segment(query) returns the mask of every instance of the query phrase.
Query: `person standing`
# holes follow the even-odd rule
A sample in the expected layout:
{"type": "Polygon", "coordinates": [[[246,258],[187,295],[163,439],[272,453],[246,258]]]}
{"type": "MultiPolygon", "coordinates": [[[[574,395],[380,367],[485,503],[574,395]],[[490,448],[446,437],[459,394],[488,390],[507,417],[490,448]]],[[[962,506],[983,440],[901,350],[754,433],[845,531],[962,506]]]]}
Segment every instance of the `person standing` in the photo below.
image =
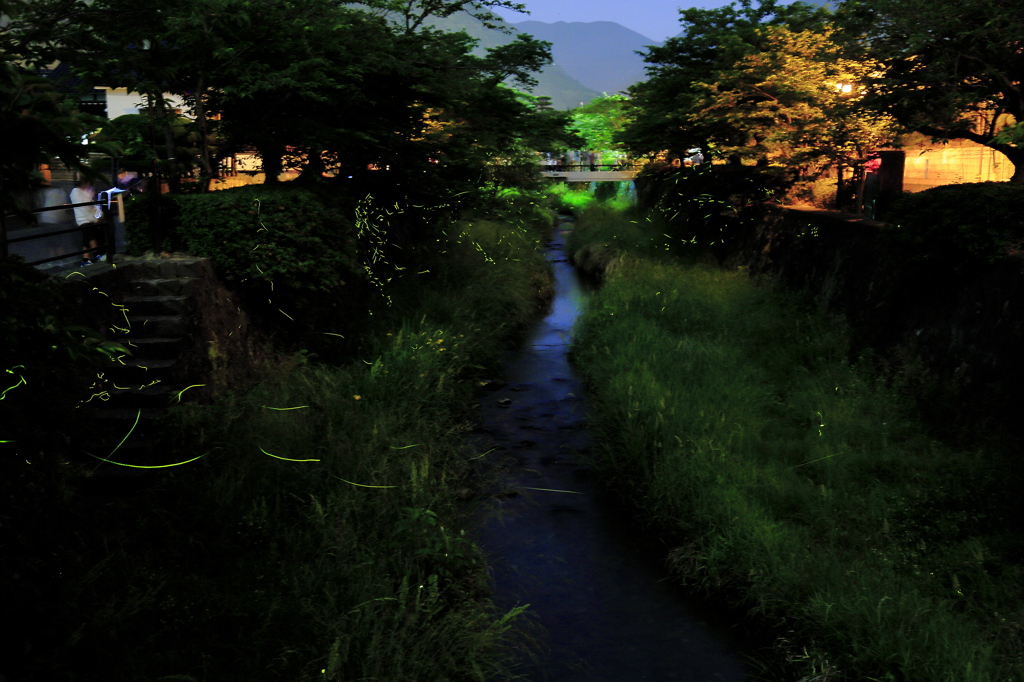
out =
{"type": "MultiPolygon", "coordinates": [[[[93,206],[75,206],[74,211],[76,224],[82,228],[83,248],[88,250],[83,254],[82,265],[90,265],[97,261],[101,262],[106,259],[105,255],[97,253],[98,243],[100,238],[103,213],[100,205],[93,206]]],[[[70,199],[72,204],[79,204],[95,201],[96,193],[89,179],[81,178],[70,192],[70,199]]]]}

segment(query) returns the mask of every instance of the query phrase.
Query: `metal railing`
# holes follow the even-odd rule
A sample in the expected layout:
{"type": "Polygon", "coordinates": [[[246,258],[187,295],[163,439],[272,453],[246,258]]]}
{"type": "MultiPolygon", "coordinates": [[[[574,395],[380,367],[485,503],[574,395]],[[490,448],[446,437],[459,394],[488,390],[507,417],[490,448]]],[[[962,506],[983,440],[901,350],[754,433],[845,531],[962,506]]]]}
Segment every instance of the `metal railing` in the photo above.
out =
{"type": "MultiPolygon", "coordinates": [[[[113,254],[115,245],[108,207],[108,200],[102,199],[96,201],[73,204],[65,204],[35,209],[29,212],[34,215],[55,211],[69,210],[77,207],[92,206],[101,206],[103,213],[103,221],[94,225],[99,228],[103,240],[97,240],[97,247],[84,247],[80,250],[26,262],[30,265],[34,266],[95,252],[103,252],[109,255],[113,254]]],[[[10,255],[9,244],[49,239],[58,236],[77,232],[82,234],[89,225],[77,225],[73,227],[24,236],[8,237],[8,220],[20,217],[15,214],[0,213],[0,257],[6,258],[10,255]]],[[[22,229],[31,229],[38,226],[27,225],[22,229]]]]}
{"type": "Polygon", "coordinates": [[[616,164],[569,164],[539,165],[541,172],[588,172],[611,171],[639,171],[643,166],[642,164],[628,163],[620,163],[616,164]]]}

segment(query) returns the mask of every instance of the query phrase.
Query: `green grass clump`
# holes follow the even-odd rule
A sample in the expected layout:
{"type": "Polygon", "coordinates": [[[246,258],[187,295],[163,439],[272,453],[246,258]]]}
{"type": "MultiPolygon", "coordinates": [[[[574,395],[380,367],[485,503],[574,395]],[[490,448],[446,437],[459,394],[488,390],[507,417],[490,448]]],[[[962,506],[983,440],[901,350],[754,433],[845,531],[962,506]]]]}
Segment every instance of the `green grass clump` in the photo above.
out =
{"type": "Polygon", "coordinates": [[[785,654],[808,679],[990,681],[1024,679],[1021,540],[1013,524],[1021,475],[999,451],[981,443],[971,451],[955,450],[930,438],[895,391],[875,379],[867,367],[849,365],[847,340],[841,322],[806,310],[796,298],[756,285],[743,273],[618,253],[618,262],[580,322],[573,354],[592,391],[593,422],[601,442],[599,466],[676,544],[669,561],[687,583],[747,607],[772,628],[791,628],[797,633],[785,654]]]}
{"type": "Polygon", "coordinates": [[[572,184],[562,182],[549,185],[545,192],[552,207],[563,213],[576,213],[597,201],[589,189],[589,185],[576,183],[572,184]]]}
{"type": "Polygon", "coordinates": [[[475,383],[520,326],[532,316],[549,280],[543,258],[530,251],[543,236],[540,221],[504,222],[476,219],[452,227],[421,274],[385,284],[358,358],[336,366],[310,364],[303,354],[268,359],[251,391],[226,395],[211,406],[181,405],[169,418],[167,437],[175,440],[175,460],[191,462],[161,470],[156,486],[139,495],[99,500],[79,494],[71,480],[47,514],[47,544],[30,563],[32,575],[45,575],[46,590],[25,591],[8,607],[23,626],[20,637],[5,643],[4,673],[25,680],[351,680],[486,680],[510,678],[515,622],[524,609],[500,612],[489,603],[486,566],[478,549],[465,535],[460,500],[474,485],[463,439],[475,383]]]}

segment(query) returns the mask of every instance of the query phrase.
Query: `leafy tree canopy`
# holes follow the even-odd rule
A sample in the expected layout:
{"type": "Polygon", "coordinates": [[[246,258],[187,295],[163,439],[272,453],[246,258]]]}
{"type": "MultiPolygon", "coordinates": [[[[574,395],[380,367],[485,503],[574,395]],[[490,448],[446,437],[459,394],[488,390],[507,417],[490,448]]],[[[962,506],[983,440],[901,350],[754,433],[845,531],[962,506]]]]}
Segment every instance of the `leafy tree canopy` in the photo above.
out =
{"type": "Polygon", "coordinates": [[[941,139],[967,139],[1003,153],[1016,168],[1012,181],[1024,184],[1024,0],[848,0],[841,5],[839,15],[851,42],[859,43],[867,53],[885,64],[886,68],[875,73],[871,83],[874,103],[910,129],[941,139]]]}
{"type": "Polygon", "coordinates": [[[841,47],[832,41],[830,29],[794,31],[782,26],[767,26],[756,31],[763,43],[761,50],[744,56],[729,68],[720,71],[715,81],[695,84],[703,91],[695,95],[690,119],[694,130],[703,130],[707,140],[725,154],[757,160],[769,159],[776,164],[800,168],[816,167],[824,163],[856,163],[864,159],[869,149],[887,144],[896,134],[892,119],[864,107],[861,84],[874,66],[869,62],[844,59],[841,47]]]}
{"type": "Polygon", "coordinates": [[[706,86],[718,82],[720,74],[748,56],[761,52],[769,39],[763,28],[770,26],[784,26],[794,31],[821,28],[829,18],[828,10],[799,2],[784,5],[774,0],[760,0],[756,7],[751,0],[714,9],[689,8],[680,10],[682,34],[648,50],[644,58],[648,65],[648,79],[630,88],[632,123],[620,139],[635,153],[648,154],[666,150],[675,157],[691,146],[705,144],[712,136],[728,139],[733,146],[738,145],[736,132],[728,121],[702,120],[693,114],[701,108],[698,100],[707,94],[706,86]]]}
{"type": "Polygon", "coordinates": [[[882,66],[867,58],[851,59],[845,46],[836,42],[828,10],[797,4],[780,7],[771,0],[763,0],[757,8],[746,0],[740,4],[712,10],[683,9],[684,35],[649,53],[651,79],[634,87],[634,122],[620,137],[636,151],[649,153],[664,150],[679,156],[686,147],[703,146],[723,155],[814,172],[831,163],[856,164],[864,160],[869,149],[888,143],[895,135],[894,120],[864,106],[864,81],[882,66]]]}
{"type": "Polygon", "coordinates": [[[616,138],[626,125],[626,108],[629,97],[617,94],[609,95],[605,95],[572,110],[571,114],[572,122],[571,128],[585,143],[586,148],[592,150],[616,150],[621,147],[616,138]]]}
{"type": "Polygon", "coordinates": [[[13,210],[28,219],[28,208],[22,198],[41,177],[37,167],[58,158],[69,167],[88,172],[82,160],[87,150],[81,143],[82,136],[100,127],[102,119],[78,111],[73,98],[58,89],[53,81],[38,75],[35,68],[49,63],[54,58],[53,31],[54,21],[59,30],[64,13],[56,11],[41,25],[37,15],[39,8],[21,0],[0,0],[0,95],[0,134],[3,140],[3,150],[0,156],[0,203],[5,211],[13,210]]]}
{"type": "Polygon", "coordinates": [[[273,181],[289,153],[303,159],[309,179],[317,180],[325,169],[352,176],[372,168],[389,168],[393,177],[454,176],[467,180],[516,138],[529,132],[536,113],[502,85],[507,78],[528,86],[532,73],[550,62],[549,45],[525,36],[475,57],[473,40],[463,33],[446,33],[430,28],[429,18],[465,10],[484,20],[495,20],[491,8],[521,9],[520,5],[502,0],[372,0],[344,5],[328,0],[166,0],[129,10],[113,0],[95,0],[74,36],[80,68],[94,80],[148,94],[152,112],[169,121],[173,118],[162,105],[162,93],[182,94],[190,104],[201,145],[201,161],[207,177],[216,169],[208,141],[214,132],[223,139],[222,151],[254,146],[262,156],[269,181],[273,181]],[[120,12],[116,25],[104,21],[114,11],[120,12]]]}

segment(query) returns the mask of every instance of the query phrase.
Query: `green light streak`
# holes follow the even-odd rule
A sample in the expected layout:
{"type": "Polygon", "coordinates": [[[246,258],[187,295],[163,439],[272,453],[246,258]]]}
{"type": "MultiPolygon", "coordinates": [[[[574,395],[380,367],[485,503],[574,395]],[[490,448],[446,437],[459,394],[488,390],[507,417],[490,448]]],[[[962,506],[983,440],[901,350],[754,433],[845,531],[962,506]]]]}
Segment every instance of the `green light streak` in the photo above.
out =
{"type": "Polygon", "coordinates": [[[181,395],[187,390],[192,388],[201,387],[205,386],[205,384],[199,384],[195,385],[192,385],[185,388],[178,392],[176,396],[177,401],[180,402],[181,400],[181,395]]]}
{"type": "Polygon", "coordinates": [[[110,452],[111,457],[124,443],[130,436],[136,427],[138,423],[141,416],[141,407],[137,413],[135,421],[129,431],[119,444],[110,452]]]}
{"type": "Polygon", "coordinates": [[[280,309],[278,309],[281,314],[288,318],[290,321],[294,321],[293,318],[282,310],[280,309]]]}
{"type": "Polygon", "coordinates": [[[552,489],[536,488],[532,487],[522,487],[523,489],[540,491],[555,492],[573,494],[577,494],[581,495],[585,493],[574,491],[562,490],[552,489]]]}
{"type": "Polygon", "coordinates": [[[332,477],[354,486],[361,487],[370,488],[387,489],[392,488],[396,488],[399,486],[377,486],[361,484],[352,482],[337,476],[332,475],[332,477]]]}
{"type": "Polygon", "coordinates": [[[413,444],[411,445],[395,447],[397,446],[391,446],[391,449],[400,450],[409,449],[415,447],[417,447],[421,444],[413,444]]]}
{"type": "Polygon", "coordinates": [[[322,334],[326,335],[335,336],[341,338],[345,338],[343,335],[335,333],[329,333],[325,332],[322,334]]]}
{"type": "Polygon", "coordinates": [[[278,407],[260,406],[269,410],[280,411],[297,410],[302,409],[306,409],[310,406],[303,406],[280,408],[278,407]]]}
{"type": "Polygon", "coordinates": [[[166,468],[183,465],[197,460],[198,459],[203,457],[203,455],[181,462],[163,465],[134,465],[116,462],[111,460],[87,453],[91,456],[102,461],[120,466],[131,467],[129,468],[151,469],[166,468]]]}
{"type": "Polygon", "coordinates": [[[277,456],[270,453],[266,451],[261,447],[258,446],[261,452],[266,455],[275,458],[286,461],[299,462],[318,462],[322,460],[316,459],[294,459],[277,456]]]}
{"type": "MultiPolygon", "coordinates": [[[[0,392],[0,400],[5,399],[7,392],[8,392],[22,385],[27,385],[27,381],[25,379],[22,375],[18,374],[18,382],[14,385],[0,392]]],[[[12,368],[6,372],[10,374],[15,374],[12,368]]],[[[20,365],[16,367],[24,367],[20,365]]]]}

